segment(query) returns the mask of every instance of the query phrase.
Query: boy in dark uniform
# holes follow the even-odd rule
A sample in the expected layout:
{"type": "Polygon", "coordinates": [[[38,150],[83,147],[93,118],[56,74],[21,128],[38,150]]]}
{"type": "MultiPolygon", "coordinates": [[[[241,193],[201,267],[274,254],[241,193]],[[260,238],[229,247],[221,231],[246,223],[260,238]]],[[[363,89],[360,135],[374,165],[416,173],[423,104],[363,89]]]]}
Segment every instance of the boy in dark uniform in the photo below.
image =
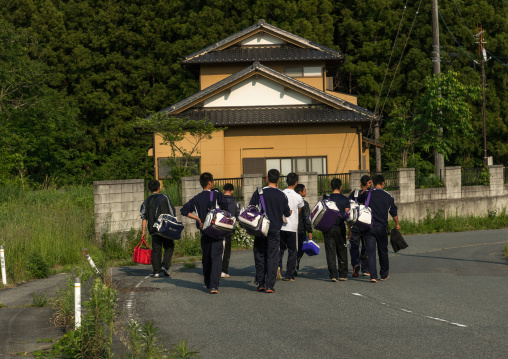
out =
{"type": "Polygon", "coordinates": [[[383,189],[386,181],[382,175],[376,175],[373,180],[375,188],[371,190],[371,196],[369,206],[372,210],[373,224],[371,228],[364,235],[368,259],[368,264],[371,282],[376,283],[378,278],[376,264],[376,246],[378,251],[380,267],[380,275],[382,281],[388,279],[389,275],[388,242],[388,213],[392,216],[396,224],[396,229],[400,230],[400,226],[397,214],[397,208],[391,195],[383,189]]]}
{"type": "MultiPolygon", "coordinates": [[[[325,249],[326,257],[331,280],[334,282],[347,280],[348,268],[346,240],[346,228],[343,217],[339,217],[336,222],[328,232],[324,233],[325,249]],[[337,257],[338,259],[338,271],[337,268],[337,257]]],[[[349,199],[340,193],[342,186],[342,181],[336,177],[331,180],[331,188],[333,192],[328,198],[336,203],[337,207],[343,216],[349,209],[349,199]]]]}
{"type": "MultiPolygon", "coordinates": [[[[239,213],[240,211],[238,203],[233,195],[234,191],[234,186],[230,183],[226,183],[223,187],[224,198],[228,204],[228,212],[233,216],[235,216],[238,220],[239,213]]],[[[232,242],[233,232],[224,238],[225,242],[225,246],[222,264],[222,269],[221,278],[228,278],[229,276],[228,272],[231,253],[232,242]]]]}
{"type": "MultiPolygon", "coordinates": [[[[310,208],[308,203],[305,199],[306,195],[306,187],[302,184],[298,184],[295,188],[295,192],[301,195],[304,200],[304,206],[299,214],[298,229],[298,245],[297,264],[296,269],[299,270],[300,261],[304,253],[302,249],[303,243],[306,239],[308,232],[309,239],[312,240],[312,224],[310,218],[310,208]]],[[[294,275],[297,276],[297,271],[295,271],[294,275]]]]}
{"type": "MultiPolygon", "coordinates": [[[[356,226],[348,224],[349,231],[348,232],[348,238],[350,242],[350,248],[351,264],[353,268],[353,272],[352,277],[358,277],[360,269],[361,267],[362,274],[369,277],[366,249],[364,237],[365,230],[361,230],[356,226]],[[360,242],[362,246],[361,251],[359,250],[360,242]]],[[[360,178],[361,190],[358,192],[358,196],[355,200],[355,189],[349,196],[348,198],[351,202],[356,200],[358,204],[365,204],[366,195],[365,194],[368,189],[372,186],[371,176],[365,175],[360,178]]]]}
{"type": "Polygon", "coordinates": [[[202,187],[203,191],[194,197],[182,207],[181,212],[182,215],[196,220],[196,226],[201,232],[202,264],[203,268],[204,282],[207,288],[213,294],[217,294],[221,275],[222,263],[222,258],[224,250],[224,239],[216,240],[209,237],[202,231],[203,224],[209,211],[213,208],[210,207],[210,191],[214,192],[213,197],[212,206],[218,205],[223,210],[228,210],[228,204],[220,191],[213,190],[214,186],[213,177],[211,173],[206,172],[201,174],[199,180],[202,187]]]}
{"type": "MultiPolygon", "coordinates": [[[[267,237],[255,237],[254,242],[254,254],[256,273],[255,282],[258,286],[257,291],[266,291],[266,293],[274,293],[274,287],[276,280],[279,259],[280,243],[280,231],[283,224],[283,216],[288,217],[291,215],[286,195],[277,187],[280,175],[279,171],[275,169],[268,170],[267,178],[268,186],[263,188],[263,195],[265,206],[266,214],[270,222],[270,225],[267,237]]],[[[255,191],[250,201],[250,205],[257,205],[261,210],[261,203],[258,191],[255,191]]]]}
{"type": "Polygon", "coordinates": [[[142,222],[142,238],[145,238],[147,224],[148,230],[152,238],[152,263],[153,271],[151,275],[156,278],[164,276],[170,277],[170,271],[171,261],[175,245],[172,239],[165,238],[157,234],[153,227],[154,222],[157,220],[160,214],[170,214],[176,217],[176,211],[168,196],[160,193],[160,182],[154,179],[149,182],[148,186],[152,194],[143,203],[140,210],[142,222]],[[164,256],[161,264],[162,248],[164,246],[164,256]]]}

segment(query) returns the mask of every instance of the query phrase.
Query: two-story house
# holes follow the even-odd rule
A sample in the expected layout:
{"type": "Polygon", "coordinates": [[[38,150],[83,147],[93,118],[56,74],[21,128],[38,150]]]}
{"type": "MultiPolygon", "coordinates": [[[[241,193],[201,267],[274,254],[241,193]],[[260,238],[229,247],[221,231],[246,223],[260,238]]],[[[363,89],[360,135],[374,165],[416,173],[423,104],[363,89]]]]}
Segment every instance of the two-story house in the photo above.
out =
{"type": "MultiPolygon", "coordinates": [[[[181,63],[199,76],[200,88],[199,92],[162,110],[175,117],[186,117],[192,120],[207,119],[217,126],[228,128],[213,135],[213,139],[201,141],[198,160],[200,173],[206,171],[213,173],[215,178],[229,178],[251,173],[263,173],[272,168],[279,169],[283,175],[292,172],[316,172],[320,174],[344,173],[350,170],[369,169],[369,151],[364,144],[370,141],[362,138],[361,129],[369,126],[375,114],[357,105],[356,97],[333,91],[333,76],[344,61],[344,55],[336,51],[285,31],[261,20],[257,23],[212,45],[186,57],[181,63]]],[[[159,179],[166,178],[168,170],[164,162],[171,153],[169,146],[161,145],[160,136],[156,135],[155,143],[156,171],[159,179]]]]}

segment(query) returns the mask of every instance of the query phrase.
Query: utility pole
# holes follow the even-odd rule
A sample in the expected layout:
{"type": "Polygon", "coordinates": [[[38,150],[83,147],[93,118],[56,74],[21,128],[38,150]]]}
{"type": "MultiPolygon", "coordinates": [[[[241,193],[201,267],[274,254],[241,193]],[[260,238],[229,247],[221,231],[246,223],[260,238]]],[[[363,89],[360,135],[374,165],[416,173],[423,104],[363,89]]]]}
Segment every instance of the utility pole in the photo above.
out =
{"type": "Polygon", "coordinates": [[[489,60],[487,57],[486,51],[483,44],[487,43],[484,40],[484,31],[482,27],[475,37],[477,42],[479,46],[479,54],[481,63],[482,75],[482,99],[483,105],[482,103],[483,125],[483,148],[484,146],[483,157],[484,165],[487,166],[488,164],[487,146],[486,121],[486,84],[485,67],[485,63],[489,60]]]}
{"type": "MultiPolygon", "coordinates": [[[[375,148],[376,172],[382,172],[381,153],[381,148],[377,146],[375,148]]],[[[376,142],[379,142],[380,136],[380,115],[375,119],[374,124],[374,137],[376,142]]]]}
{"type": "MultiPolygon", "coordinates": [[[[440,53],[439,30],[438,5],[438,0],[432,0],[432,19],[433,41],[432,51],[433,73],[436,75],[441,73],[440,66],[440,53]]],[[[444,173],[444,159],[443,155],[434,150],[435,162],[436,176],[441,179],[444,173]]],[[[441,127],[441,133],[443,130],[441,127]]]]}

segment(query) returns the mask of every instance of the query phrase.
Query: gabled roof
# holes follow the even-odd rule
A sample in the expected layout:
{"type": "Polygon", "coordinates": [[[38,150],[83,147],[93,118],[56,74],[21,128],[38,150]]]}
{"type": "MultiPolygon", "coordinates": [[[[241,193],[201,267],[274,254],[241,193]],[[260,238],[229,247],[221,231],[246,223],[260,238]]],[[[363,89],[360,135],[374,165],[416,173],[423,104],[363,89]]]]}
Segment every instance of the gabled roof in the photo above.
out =
{"type": "Polygon", "coordinates": [[[218,42],[185,57],[182,63],[197,63],[201,61],[197,58],[214,51],[222,50],[237,43],[250,36],[262,31],[266,32],[304,49],[313,49],[317,51],[326,53],[330,58],[337,59],[342,59],[344,56],[339,52],[296,35],[269,24],[262,19],[257,23],[218,42]]]}
{"type": "Polygon", "coordinates": [[[343,59],[335,54],[311,48],[301,48],[291,45],[283,45],[278,47],[274,46],[232,47],[224,49],[220,51],[211,51],[185,61],[184,64],[221,63],[230,63],[253,62],[257,61],[261,62],[274,61],[298,61],[321,60],[334,60],[343,59]]]}
{"type": "Polygon", "coordinates": [[[191,121],[200,120],[209,120],[216,126],[234,126],[257,125],[298,124],[324,124],[349,122],[353,123],[364,122],[370,122],[370,117],[351,111],[335,109],[325,105],[303,105],[299,106],[281,106],[259,107],[230,107],[190,108],[174,116],[180,118],[186,118],[191,121]]]}
{"type": "Polygon", "coordinates": [[[252,76],[259,75],[267,78],[284,85],[286,87],[304,94],[324,104],[336,109],[343,110],[349,110],[370,118],[374,117],[374,113],[354,104],[326,93],[314,87],[297,80],[284,74],[278,72],[257,62],[240,71],[175,104],[160,111],[170,114],[177,114],[213,96],[252,76]]]}

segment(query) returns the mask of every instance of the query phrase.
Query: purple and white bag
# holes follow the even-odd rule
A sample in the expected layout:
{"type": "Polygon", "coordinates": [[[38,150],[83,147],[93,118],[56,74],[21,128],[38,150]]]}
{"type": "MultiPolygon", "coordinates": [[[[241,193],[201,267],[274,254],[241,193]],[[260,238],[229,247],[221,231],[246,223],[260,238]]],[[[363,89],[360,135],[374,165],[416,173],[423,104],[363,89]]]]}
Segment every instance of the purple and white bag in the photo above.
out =
{"type": "Polygon", "coordinates": [[[350,208],[348,212],[347,211],[348,217],[347,215],[346,221],[349,223],[354,224],[357,222],[358,216],[358,209],[360,205],[358,202],[359,189],[355,189],[354,194],[354,200],[350,200],[350,208]]]}
{"type": "Polygon", "coordinates": [[[340,215],[340,211],[337,206],[335,202],[326,198],[316,204],[311,213],[311,221],[314,227],[315,228],[324,232],[329,231],[336,222],[337,219],[340,215]]]}
{"type": "Polygon", "coordinates": [[[240,225],[246,230],[248,234],[259,237],[266,237],[270,226],[270,222],[266,214],[266,209],[264,201],[263,192],[262,188],[258,188],[259,198],[260,196],[261,212],[257,206],[252,205],[247,207],[247,209],[242,209],[240,213],[239,220],[240,225]]]}
{"type": "Polygon", "coordinates": [[[212,238],[217,240],[221,239],[227,235],[233,233],[236,222],[236,218],[232,215],[225,211],[224,211],[217,207],[217,203],[215,201],[215,209],[213,203],[213,195],[214,191],[212,190],[210,193],[210,208],[211,208],[206,217],[203,226],[203,232],[208,236],[212,238]]]}
{"type": "Polygon", "coordinates": [[[372,191],[369,191],[367,199],[365,203],[365,205],[358,205],[358,207],[354,210],[357,212],[355,225],[356,227],[364,230],[368,229],[372,227],[373,221],[372,212],[369,206],[372,191]]]}

